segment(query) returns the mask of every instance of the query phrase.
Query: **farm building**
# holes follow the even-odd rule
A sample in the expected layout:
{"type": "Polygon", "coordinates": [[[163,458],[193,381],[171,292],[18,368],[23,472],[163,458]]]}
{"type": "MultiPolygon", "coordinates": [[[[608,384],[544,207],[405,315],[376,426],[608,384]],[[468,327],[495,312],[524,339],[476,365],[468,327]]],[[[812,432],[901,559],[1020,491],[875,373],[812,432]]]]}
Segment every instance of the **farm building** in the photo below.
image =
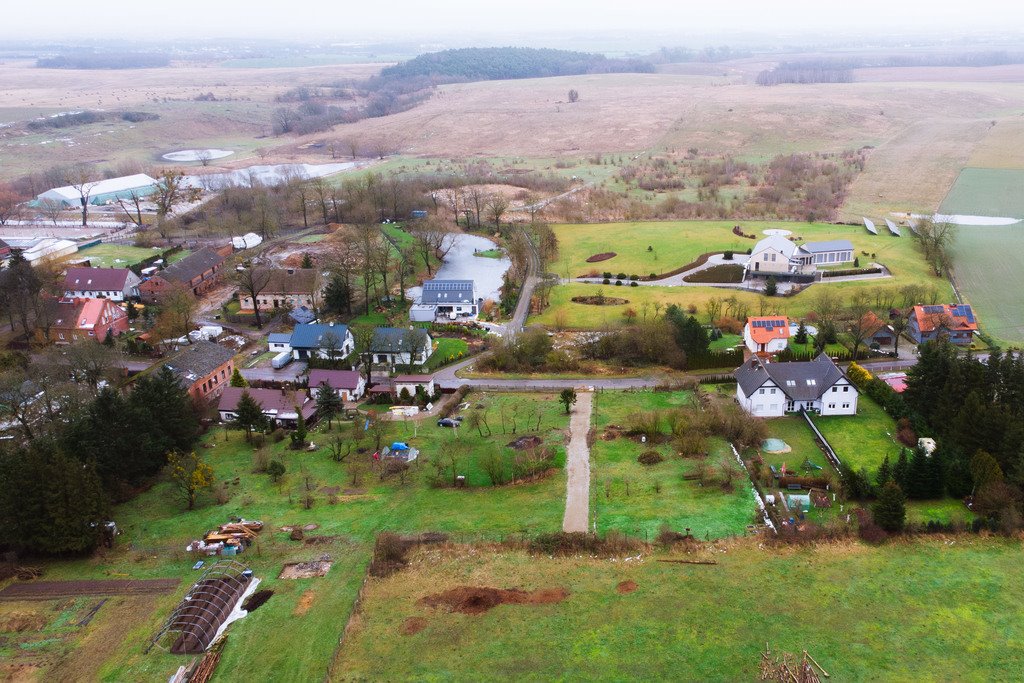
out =
{"type": "Polygon", "coordinates": [[[66,273],[64,282],[65,298],[105,298],[118,302],[139,295],[138,286],[142,280],[129,269],[125,268],[90,268],[69,268],[66,273]]]}
{"type": "Polygon", "coordinates": [[[139,285],[139,293],[146,301],[157,302],[160,296],[170,291],[176,286],[184,286],[190,289],[195,296],[200,296],[214,286],[220,279],[219,271],[223,268],[226,256],[231,250],[230,246],[222,249],[203,248],[151,276],[139,285]]]}
{"type": "MultiPolygon", "coordinates": [[[[65,300],[58,302],[54,322],[50,327],[48,340],[58,344],[68,344],[81,339],[93,339],[99,342],[104,342],[108,334],[117,336],[127,331],[128,327],[127,313],[110,299],[88,298],[65,300]]],[[[42,334],[42,330],[37,330],[37,334],[42,334]]]]}
{"type": "Polygon", "coordinates": [[[418,328],[405,329],[401,328],[388,328],[382,327],[375,330],[370,349],[372,356],[372,362],[391,366],[400,365],[423,365],[431,355],[433,350],[431,338],[426,331],[418,328]]]}
{"type": "Polygon", "coordinates": [[[745,345],[753,353],[779,353],[787,348],[790,336],[790,329],[788,317],[782,316],[749,317],[744,327],[743,334],[745,345]]]}
{"type": "Polygon", "coordinates": [[[410,319],[415,322],[430,322],[439,317],[454,318],[475,318],[479,311],[479,302],[475,295],[473,280],[431,280],[424,282],[420,296],[410,309],[410,319]]]}
{"type": "Polygon", "coordinates": [[[824,415],[854,415],[857,411],[858,392],[838,366],[825,353],[810,361],[774,363],[766,361],[754,356],[734,372],[737,382],[736,397],[741,406],[750,413],[758,417],[779,417],[789,413],[806,410],[824,415]]]}
{"type": "Polygon", "coordinates": [[[211,341],[198,340],[186,346],[179,352],[162,363],[175,373],[192,398],[197,401],[216,397],[229,383],[234,367],[233,361],[234,353],[230,350],[211,341]]]}
{"type": "Polygon", "coordinates": [[[9,237],[4,240],[11,250],[18,250],[26,261],[34,265],[39,262],[46,259],[57,260],[78,252],[77,244],[69,240],[50,238],[13,238],[9,237]]]}
{"type": "Polygon", "coordinates": [[[219,417],[222,422],[230,422],[236,418],[238,405],[243,393],[248,393],[260,406],[264,415],[275,426],[296,427],[299,411],[307,422],[314,418],[317,408],[316,403],[303,391],[294,391],[232,387],[224,388],[218,406],[219,417]]]}
{"type": "Polygon", "coordinates": [[[365,379],[360,372],[351,370],[331,370],[315,369],[310,371],[308,385],[311,391],[315,391],[325,384],[331,388],[343,401],[351,401],[361,398],[365,391],[365,379]]]}
{"type": "Polygon", "coordinates": [[[811,275],[821,266],[834,266],[852,262],[854,258],[854,249],[852,243],[847,240],[836,240],[817,242],[809,242],[799,245],[779,235],[772,235],[756,243],[745,266],[747,275],[811,275]]]}
{"type": "Polygon", "coordinates": [[[946,336],[952,343],[963,346],[969,346],[973,340],[973,335],[978,329],[977,321],[970,305],[938,305],[914,306],[909,322],[908,333],[913,340],[919,344],[946,336]]]}
{"type": "Polygon", "coordinates": [[[326,359],[344,358],[354,351],[355,342],[351,332],[346,325],[332,323],[326,324],[302,324],[296,325],[290,338],[290,344],[294,360],[307,360],[314,356],[326,359]]]}
{"type": "Polygon", "coordinates": [[[86,183],[80,190],[73,186],[54,188],[38,195],[35,201],[37,204],[46,201],[58,202],[63,208],[80,208],[83,203],[83,196],[90,205],[102,205],[122,199],[129,199],[133,196],[148,196],[156,191],[158,181],[144,173],[86,183]]]}
{"type": "MultiPolygon", "coordinates": [[[[319,287],[317,270],[311,269],[304,269],[289,268],[281,269],[264,270],[253,274],[253,278],[266,278],[267,284],[256,297],[260,310],[276,310],[282,308],[298,309],[302,307],[313,308],[315,296],[319,287]]],[[[243,290],[240,294],[240,308],[242,312],[254,311],[253,297],[243,290]]]]}

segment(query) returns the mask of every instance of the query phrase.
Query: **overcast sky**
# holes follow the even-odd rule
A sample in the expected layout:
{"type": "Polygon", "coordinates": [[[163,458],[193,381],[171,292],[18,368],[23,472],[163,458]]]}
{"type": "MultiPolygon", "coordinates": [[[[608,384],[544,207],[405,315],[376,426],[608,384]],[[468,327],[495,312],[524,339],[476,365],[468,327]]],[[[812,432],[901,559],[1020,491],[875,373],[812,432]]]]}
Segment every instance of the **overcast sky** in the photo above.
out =
{"type": "Polygon", "coordinates": [[[472,36],[476,31],[492,34],[533,32],[551,33],[612,31],[674,33],[689,36],[727,31],[764,34],[779,33],[787,35],[824,30],[833,33],[891,32],[895,29],[914,28],[924,31],[954,30],[960,33],[978,30],[1018,31],[1024,28],[1024,3],[1020,0],[753,0],[718,2],[686,0],[521,0],[490,2],[486,0],[176,0],[167,3],[142,0],[48,0],[39,4],[14,0],[5,0],[0,35],[11,39],[78,37],[85,35],[112,38],[193,36],[199,38],[236,36],[298,38],[389,36],[403,33],[418,40],[434,34],[472,36]]]}

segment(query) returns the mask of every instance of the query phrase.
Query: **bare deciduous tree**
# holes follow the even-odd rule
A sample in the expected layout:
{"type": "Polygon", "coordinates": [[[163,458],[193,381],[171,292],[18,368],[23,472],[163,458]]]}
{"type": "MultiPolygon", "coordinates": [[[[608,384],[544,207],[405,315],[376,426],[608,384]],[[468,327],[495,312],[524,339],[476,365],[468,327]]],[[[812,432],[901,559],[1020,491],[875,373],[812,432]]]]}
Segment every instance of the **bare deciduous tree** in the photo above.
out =
{"type": "Polygon", "coordinates": [[[238,272],[236,276],[236,281],[242,293],[252,298],[255,321],[257,329],[262,329],[262,318],[260,313],[259,296],[269,284],[272,277],[272,270],[265,268],[252,267],[238,272]]]}

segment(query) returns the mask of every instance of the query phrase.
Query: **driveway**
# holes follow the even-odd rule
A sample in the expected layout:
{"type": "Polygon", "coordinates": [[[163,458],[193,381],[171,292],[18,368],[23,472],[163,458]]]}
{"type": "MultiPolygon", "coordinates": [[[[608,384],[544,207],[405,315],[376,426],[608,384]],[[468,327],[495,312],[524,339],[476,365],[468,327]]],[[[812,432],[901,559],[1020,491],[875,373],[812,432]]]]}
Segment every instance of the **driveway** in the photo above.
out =
{"type": "Polygon", "coordinates": [[[577,402],[574,406],[570,421],[570,439],[567,449],[566,469],[567,473],[567,484],[566,505],[563,523],[563,532],[588,532],[590,478],[589,449],[587,438],[590,429],[593,395],[590,391],[577,394],[577,402]]]}

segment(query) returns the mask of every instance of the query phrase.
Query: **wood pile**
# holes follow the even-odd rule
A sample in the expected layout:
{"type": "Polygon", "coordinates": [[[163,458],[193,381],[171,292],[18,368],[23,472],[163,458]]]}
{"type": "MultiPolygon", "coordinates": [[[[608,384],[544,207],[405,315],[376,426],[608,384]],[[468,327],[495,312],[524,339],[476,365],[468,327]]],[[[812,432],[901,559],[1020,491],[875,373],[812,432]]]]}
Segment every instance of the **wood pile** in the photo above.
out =
{"type": "Polygon", "coordinates": [[[213,675],[221,657],[222,651],[227,637],[226,635],[217,640],[203,656],[194,670],[188,677],[188,683],[207,683],[213,675]]]}
{"type": "Polygon", "coordinates": [[[829,673],[824,670],[805,649],[799,661],[793,654],[783,652],[777,656],[773,656],[767,642],[766,649],[761,653],[760,672],[760,681],[774,681],[778,683],[821,683],[818,671],[826,678],[830,677],[829,673]]]}

